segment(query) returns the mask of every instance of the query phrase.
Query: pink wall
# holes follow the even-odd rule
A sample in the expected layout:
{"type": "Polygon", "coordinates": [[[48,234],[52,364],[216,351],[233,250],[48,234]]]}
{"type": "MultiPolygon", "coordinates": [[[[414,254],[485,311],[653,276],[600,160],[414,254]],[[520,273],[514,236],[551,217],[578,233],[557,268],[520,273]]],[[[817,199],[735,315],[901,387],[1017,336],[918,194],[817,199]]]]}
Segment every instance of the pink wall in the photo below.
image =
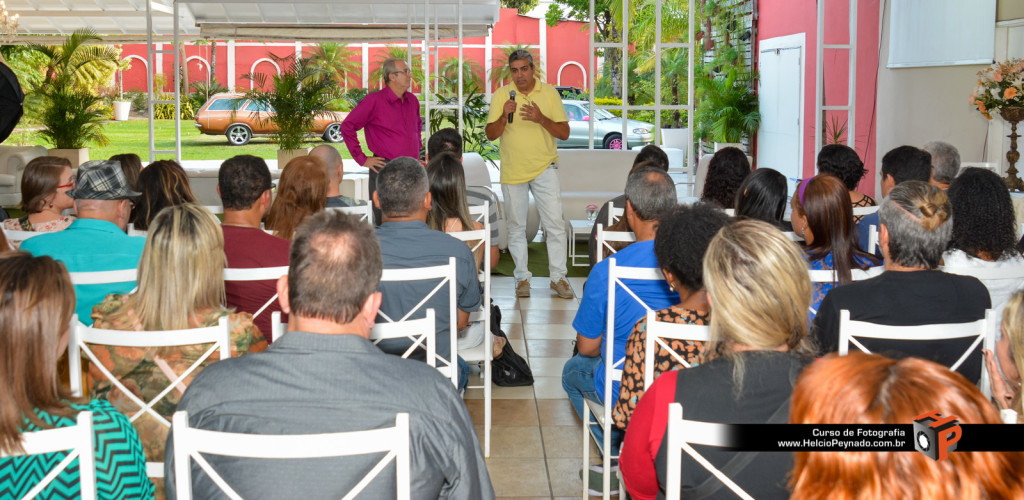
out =
{"type": "MultiPolygon", "coordinates": [[[[815,89],[817,34],[817,3],[813,0],[759,0],[757,41],[800,33],[806,33],[805,66],[804,161],[803,170],[805,177],[815,173],[814,153],[815,89]]],[[[879,0],[858,0],[856,111],[856,126],[854,146],[869,172],[860,183],[858,191],[874,196],[874,169],[876,153],[875,126],[876,79],[878,64],[879,0]]],[[[846,50],[826,50],[824,54],[825,105],[847,105],[847,87],[849,64],[846,50]]],[[[849,3],[842,1],[827,1],[825,15],[825,44],[846,43],[848,39],[849,3]]],[[[845,113],[838,112],[840,124],[845,118],[845,113]]]]}

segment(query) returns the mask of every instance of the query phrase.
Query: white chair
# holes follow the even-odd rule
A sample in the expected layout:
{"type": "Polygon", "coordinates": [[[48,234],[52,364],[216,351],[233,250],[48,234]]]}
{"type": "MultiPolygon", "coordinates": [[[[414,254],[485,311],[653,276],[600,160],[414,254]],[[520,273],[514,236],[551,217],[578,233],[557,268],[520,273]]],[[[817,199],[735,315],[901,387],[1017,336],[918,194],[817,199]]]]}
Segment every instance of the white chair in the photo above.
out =
{"type": "Polygon", "coordinates": [[[366,222],[372,226],[374,224],[374,220],[372,206],[370,203],[365,203],[367,204],[350,207],[329,207],[326,209],[354,215],[358,215],[361,222],[366,222]]]}
{"type": "MultiPolygon", "coordinates": [[[[993,351],[995,341],[994,331],[989,325],[996,320],[990,310],[986,310],[985,318],[966,323],[918,325],[914,326],[894,326],[851,320],[849,310],[843,308],[840,312],[839,342],[838,349],[840,355],[848,355],[850,343],[863,352],[871,354],[870,350],[861,343],[857,338],[911,341],[937,341],[974,338],[974,340],[961,356],[949,368],[955,372],[979,346],[993,351]]],[[[979,387],[986,396],[991,396],[991,391],[987,369],[982,361],[979,387]]]]}
{"type": "Polygon", "coordinates": [[[735,217],[735,209],[733,208],[725,208],[723,210],[726,215],[730,217],[735,217]]]}
{"type": "Polygon", "coordinates": [[[869,228],[868,248],[865,249],[866,252],[870,254],[876,254],[876,250],[878,246],[879,242],[879,238],[878,227],[875,225],[870,225],[869,228]]]}
{"type": "Polygon", "coordinates": [[[279,311],[272,312],[270,339],[271,343],[275,342],[283,336],[287,331],[288,323],[281,323],[281,312],[279,311]]]}
{"type": "Polygon", "coordinates": [[[14,230],[2,229],[4,235],[9,247],[13,250],[17,250],[14,246],[15,241],[19,243],[34,237],[47,233],[43,232],[14,230]]]}
{"type": "MultiPolygon", "coordinates": [[[[167,427],[171,425],[169,421],[154,410],[153,406],[173,390],[185,391],[183,381],[199,368],[214,352],[218,352],[221,360],[231,357],[230,331],[227,316],[221,317],[217,326],[180,330],[154,331],[132,331],[110,330],[88,327],[78,322],[77,315],[72,318],[68,351],[71,391],[76,396],[83,396],[81,356],[83,352],[95,367],[126,397],[141,408],[129,416],[130,422],[134,422],[144,414],[148,414],[167,427]],[[145,348],[185,346],[208,343],[213,344],[183,372],[175,375],[168,385],[149,402],[145,402],[123,384],[99,359],[88,344],[145,348]]],[[[163,477],[163,462],[147,462],[149,477],[163,477]]]]}
{"type": "Polygon", "coordinates": [[[984,282],[991,281],[1000,281],[1004,280],[1017,281],[1024,280],[1024,266],[993,268],[962,267],[950,266],[943,266],[939,269],[947,273],[974,277],[984,282]]]}
{"type": "Polygon", "coordinates": [[[426,353],[426,363],[432,367],[437,367],[436,346],[436,318],[434,309],[427,309],[424,318],[381,323],[376,323],[371,330],[369,340],[376,344],[384,340],[395,339],[409,339],[411,344],[400,357],[407,359],[417,348],[423,348],[426,353]]]}
{"type": "Polygon", "coordinates": [[[681,451],[684,451],[719,480],[741,499],[753,500],[752,496],[747,493],[731,479],[696,451],[690,444],[720,447],[727,446],[727,427],[723,424],[688,420],[684,420],[682,406],[678,403],[670,403],[667,429],[666,492],[666,500],[679,500],[681,496],[681,451]]]}
{"type": "Polygon", "coordinates": [[[610,256],[617,252],[610,244],[612,242],[622,242],[631,243],[636,241],[636,237],[633,232],[617,231],[606,231],[603,225],[598,224],[596,235],[596,262],[599,262],[608,256],[610,256]]]}
{"type": "MultiPolygon", "coordinates": [[[[834,283],[838,281],[838,277],[835,270],[808,270],[811,283],[834,283]]],[[[851,269],[852,281],[859,281],[876,277],[884,272],[884,266],[871,267],[866,270],[856,269],[851,269]]]]}
{"type": "Polygon", "coordinates": [[[875,206],[861,207],[853,207],[852,212],[854,217],[860,217],[868,215],[877,212],[880,206],[876,205],[875,206]]]}
{"type": "MultiPolygon", "coordinates": [[[[603,439],[597,443],[603,455],[603,471],[611,471],[611,460],[618,458],[611,453],[611,429],[614,424],[611,417],[611,411],[615,403],[612,399],[613,382],[621,381],[624,358],[614,360],[615,304],[616,290],[621,288],[623,293],[627,293],[648,311],[653,310],[625,284],[624,280],[664,281],[664,275],[657,268],[638,268],[617,266],[615,258],[611,258],[608,268],[607,316],[605,333],[608,337],[604,343],[603,361],[605,366],[605,381],[603,395],[604,405],[584,398],[583,457],[583,471],[589,471],[589,453],[591,435],[598,441],[592,429],[594,425],[600,426],[603,432],[603,439]]],[[[603,500],[608,500],[610,496],[610,474],[604,474],[602,488],[603,500]]],[[[584,481],[583,498],[588,498],[588,483],[584,481]]]]}
{"type": "MultiPolygon", "coordinates": [[[[289,266],[281,266],[277,267],[251,268],[224,268],[224,281],[257,281],[276,280],[283,276],[288,275],[289,266]]],[[[278,294],[275,292],[263,306],[262,306],[252,315],[254,320],[276,300],[278,299],[278,294]]]]}
{"type": "Polygon", "coordinates": [[[126,230],[127,235],[132,236],[138,236],[145,237],[149,234],[147,230],[138,230],[134,228],[134,223],[129,222],[127,225],[126,230]]]}
{"type": "Polygon", "coordinates": [[[625,209],[624,207],[616,207],[614,203],[609,202],[608,217],[608,226],[612,225],[619,221],[624,215],[625,209]]]}
{"type": "Polygon", "coordinates": [[[97,496],[95,458],[93,448],[93,435],[92,412],[84,411],[78,413],[75,426],[58,428],[25,433],[21,435],[23,452],[0,452],[0,458],[47,454],[68,451],[67,455],[34,486],[27,493],[22,499],[32,499],[37,497],[64,471],[78,458],[80,493],[79,498],[83,500],[95,500],[97,496]]]}
{"type": "Polygon", "coordinates": [[[442,358],[437,361],[437,369],[446,377],[451,379],[454,386],[458,388],[457,349],[457,322],[458,318],[456,308],[456,257],[450,257],[448,264],[429,267],[397,269],[383,269],[381,283],[394,282],[437,281],[433,289],[428,293],[415,305],[398,318],[392,318],[382,310],[378,312],[378,316],[386,322],[406,321],[423,308],[426,303],[444,288],[448,289],[450,351],[444,353],[447,357],[447,361],[442,358]]]}
{"type": "Polygon", "coordinates": [[[792,231],[783,231],[783,234],[790,240],[796,242],[803,242],[804,238],[800,235],[799,235],[792,231]]]}
{"type": "Polygon", "coordinates": [[[470,207],[472,216],[482,216],[482,223],[485,229],[469,231],[447,233],[462,241],[476,243],[471,249],[474,253],[483,248],[484,256],[478,279],[483,289],[482,304],[480,310],[470,313],[469,323],[482,322],[484,326],[483,342],[474,347],[457,351],[467,363],[473,364],[477,363],[481,364],[481,385],[467,385],[467,388],[481,388],[484,392],[485,421],[484,426],[484,456],[489,458],[491,425],[492,391],[492,381],[493,339],[491,333],[491,324],[490,305],[491,293],[490,226],[487,215],[488,207],[486,203],[480,206],[470,207]]]}
{"type": "Polygon", "coordinates": [[[393,460],[396,467],[396,499],[409,500],[411,493],[411,466],[409,413],[396,413],[394,427],[359,431],[297,435],[263,435],[212,431],[189,427],[188,413],[180,411],[173,414],[174,428],[173,441],[176,494],[179,499],[192,499],[192,460],[229,499],[241,500],[241,496],[224,481],[203,455],[213,455],[225,457],[261,459],[309,459],[378,454],[385,454],[367,474],[344,495],[343,500],[355,499],[393,460]]]}
{"type": "Polygon", "coordinates": [[[706,342],[710,340],[710,328],[705,325],[693,325],[656,321],[656,312],[652,310],[647,312],[646,320],[645,355],[644,386],[649,388],[655,379],[654,367],[656,351],[658,347],[665,349],[676,361],[687,368],[692,366],[679,353],[673,350],[667,340],[679,340],[702,341],[706,342]]]}
{"type": "Polygon", "coordinates": [[[73,272],[69,273],[71,281],[73,285],[88,285],[107,284],[129,282],[133,282],[137,280],[137,268],[106,271],[78,272],[73,272]]]}

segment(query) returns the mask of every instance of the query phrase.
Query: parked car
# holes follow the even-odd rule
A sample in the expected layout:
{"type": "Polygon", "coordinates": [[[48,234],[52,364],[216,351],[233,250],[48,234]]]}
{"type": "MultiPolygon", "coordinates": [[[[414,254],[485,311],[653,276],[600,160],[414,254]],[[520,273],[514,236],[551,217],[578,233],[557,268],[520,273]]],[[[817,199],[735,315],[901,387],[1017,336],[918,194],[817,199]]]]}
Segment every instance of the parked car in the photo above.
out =
{"type": "MultiPolygon", "coordinates": [[[[202,134],[211,135],[225,134],[230,145],[239,146],[247,144],[252,137],[258,135],[270,135],[277,131],[276,126],[270,118],[274,115],[274,110],[244,98],[242,94],[232,93],[221,93],[213,95],[196,113],[194,124],[202,134]]],[[[314,127],[309,134],[320,136],[325,142],[338,143],[343,141],[340,129],[341,125],[348,113],[344,112],[330,112],[316,117],[314,127]]]]}
{"type": "MultiPolygon", "coordinates": [[[[653,142],[653,125],[649,123],[630,119],[626,124],[627,139],[624,145],[622,137],[622,119],[603,109],[595,109],[594,134],[595,146],[607,149],[621,149],[647,145],[653,142]]],[[[563,100],[563,106],[569,119],[570,135],[567,140],[558,140],[558,148],[587,148],[589,143],[590,118],[588,101],[576,100],[563,100]]]]}

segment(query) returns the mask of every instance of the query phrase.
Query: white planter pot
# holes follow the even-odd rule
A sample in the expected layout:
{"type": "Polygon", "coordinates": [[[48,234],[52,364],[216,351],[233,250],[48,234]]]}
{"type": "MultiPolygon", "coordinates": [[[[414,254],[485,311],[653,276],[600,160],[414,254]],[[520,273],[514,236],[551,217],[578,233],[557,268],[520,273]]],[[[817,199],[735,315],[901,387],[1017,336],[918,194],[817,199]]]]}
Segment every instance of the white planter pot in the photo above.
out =
{"type": "Polygon", "coordinates": [[[83,163],[89,161],[89,148],[82,148],[80,149],[49,149],[47,154],[50,156],[54,156],[68,159],[71,163],[72,168],[78,168],[83,163]]]}
{"type": "Polygon", "coordinates": [[[116,121],[127,121],[129,117],[131,106],[131,101],[113,101],[114,119],[116,121]]]}

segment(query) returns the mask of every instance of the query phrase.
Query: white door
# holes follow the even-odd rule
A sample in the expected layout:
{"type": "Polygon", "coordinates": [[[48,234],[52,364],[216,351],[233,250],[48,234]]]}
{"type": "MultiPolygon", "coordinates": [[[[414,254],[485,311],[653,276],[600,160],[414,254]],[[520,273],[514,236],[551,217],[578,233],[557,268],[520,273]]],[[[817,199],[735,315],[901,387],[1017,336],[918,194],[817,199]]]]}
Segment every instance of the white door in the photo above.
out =
{"type": "Polygon", "coordinates": [[[758,136],[757,164],[759,168],[771,168],[780,172],[790,179],[790,194],[796,188],[793,179],[803,178],[803,146],[801,141],[803,116],[803,34],[798,37],[790,36],[766,40],[761,44],[758,67],[759,77],[759,108],[761,119],[758,136]]]}

